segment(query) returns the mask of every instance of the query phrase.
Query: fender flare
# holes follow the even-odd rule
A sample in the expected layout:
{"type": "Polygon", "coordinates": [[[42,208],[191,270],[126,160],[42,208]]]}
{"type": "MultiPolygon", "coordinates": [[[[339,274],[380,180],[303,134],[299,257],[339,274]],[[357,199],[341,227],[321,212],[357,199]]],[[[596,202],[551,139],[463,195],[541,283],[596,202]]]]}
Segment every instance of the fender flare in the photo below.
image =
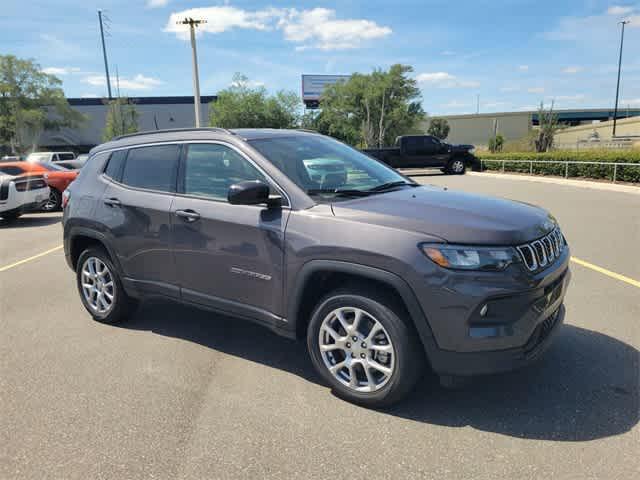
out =
{"type": "Polygon", "coordinates": [[[292,294],[288,296],[287,309],[287,316],[290,326],[295,332],[297,321],[297,313],[300,309],[306,287],[310,278],[314,273],[322,271],[349,274],[376,281],[393,287],[400,296],[419,335],[424,346],[433,342],[433,335],[427,319],[413,291],[407,282],[396,274],[379,268],[350,262],[331,260],[311,260],[303,265],[293,281],[295,286],[292,294]]]}
{"type": "Polygon", "coordinates": [[[71,254],[72,256],[71,246],[75,238],[80,237],[87,237],[96,240],[102,244],[106,250],[119,273],[123,274],[119,259],[115,252],[111,247],[104,234],[88,227],[78,226],[71,226],[65,236],[66,242],[68,242],[65,246],[66,257],[70,267],[74,270],[76,266],[72,265],[71,254]]]}

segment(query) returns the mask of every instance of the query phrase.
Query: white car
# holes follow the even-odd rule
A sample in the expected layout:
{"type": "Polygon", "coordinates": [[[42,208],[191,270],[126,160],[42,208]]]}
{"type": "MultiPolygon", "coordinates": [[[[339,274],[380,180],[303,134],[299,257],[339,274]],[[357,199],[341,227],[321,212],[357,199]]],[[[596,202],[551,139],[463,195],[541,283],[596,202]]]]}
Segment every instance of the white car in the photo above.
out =
{"type": "Polygon", "coordinates": [[[14,220],[24,213],[40,210],[49,197],[49,188],[43,175],[25,175],[13,176],[0,174],[0,217],[6,221],[10,221],[14,220]]]}
{"type": "Polygon", "coordinates": [[[68,152],[34,152],[28,155],[26,159],[27,162],[48,163],[73,160],[75,159],[75,153],[66,151],[68,152]]]}

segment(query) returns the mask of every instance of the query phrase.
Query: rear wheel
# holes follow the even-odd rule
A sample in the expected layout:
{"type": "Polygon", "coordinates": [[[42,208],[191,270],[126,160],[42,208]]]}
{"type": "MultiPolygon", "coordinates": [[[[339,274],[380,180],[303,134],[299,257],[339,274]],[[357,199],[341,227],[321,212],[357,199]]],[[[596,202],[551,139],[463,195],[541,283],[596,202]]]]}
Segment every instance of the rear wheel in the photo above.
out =
{"type": "Polygon", "coordinates": [[[46,212],[51,212],[59,210],[61,206],[62,198],[61,193],[57,190],[53,188],[50,188],[50,192],[49,197],[42,207],[42,210],[46,212]]]}
{"type": "Polygon", "coordinates": [[[83,305],[95,320],[105,323],[116,323],[126,320],[135,309],[136,304],[134,300],[129,297],[124,290],[119,276],[109,256],[104,249],[97,247],[91,247],[83,252],[80,256],[76,268],[77,286],[83,305]]]}
{"type": "Polygon", "coordinates": [[[334,292],[321,300],[313,313],[307,335],[307,344],[314,366],[333,389],[337,395],[349,401],[368,407],[382,407],[390,405],[404,398],[416,384],[424,366],[424,360],[419,343],[412,328],[400,319],[401,310],[389,302],[377,299],[374,291],[346,289],[334,292]]]}
{"type": "Polygon", "coordinates": [[[460,175],[464,174],[466,170],[466,166],[463,160],[458,158],[454,158],[448,163],[446,169],[446,173],[460,175]]]}

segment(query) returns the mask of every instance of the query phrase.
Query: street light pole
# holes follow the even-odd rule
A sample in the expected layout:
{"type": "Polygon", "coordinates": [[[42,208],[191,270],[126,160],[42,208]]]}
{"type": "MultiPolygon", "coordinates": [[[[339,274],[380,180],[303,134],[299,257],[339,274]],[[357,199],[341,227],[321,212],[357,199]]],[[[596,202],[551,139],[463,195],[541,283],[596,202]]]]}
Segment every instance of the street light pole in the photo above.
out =
{"type": "Polygon", "coordinates": [[[98,10],[99,23],[101,38],[102,47],[104,64],[105,68],[106,80],[109,100],[113,99],[112,98],[112,94],[110,80],[105,42],[103,24],[102,10],[98,10]]]}
{"type": "Polygon", "coordinates": [[[178,24],[189,25],[190,31],[190,38],[192,50],[193,76],[194,97],[195,113],[195,127],[199,129],[201,120],[200,111],[200,96],[199,77],[196,45],[195,28],[201,24],[206,23],[206,20],[195,20],[192,18],[186,18],[182,21],[176,23],[178,24]]]}
{"type": "Polygon", "coordinates": [[[618,109],[619,95],[620,82],[621,72],[621,67],[623,47],[625,25],[631,22],[629,20],[625,20],[618,23],[622,25],[621,34],[621,38],[619,55],[619,59],[617,79],[617,83],[615,105],[614,110],[613,129],[613,133],[612,137],[615,138],[616,136],[616,129],[618,109]]]}

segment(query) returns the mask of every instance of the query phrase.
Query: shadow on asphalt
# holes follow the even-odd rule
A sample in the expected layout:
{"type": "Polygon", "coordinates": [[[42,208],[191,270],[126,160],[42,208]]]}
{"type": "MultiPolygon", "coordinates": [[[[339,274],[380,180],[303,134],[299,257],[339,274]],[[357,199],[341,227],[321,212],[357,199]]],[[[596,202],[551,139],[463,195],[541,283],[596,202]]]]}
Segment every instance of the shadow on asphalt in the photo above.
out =
{"type": "MultiPolygon", "coordinates": [[[[453,427],[469,427],[520,438],[562,441],[586,441],[621,434],[630,430],[638,423],[640,413],[640,354],[635,348],[606,335],[566,324],[541,361],[525,369],[507,374],[474,378],[462,389],[450,390],[442,389],[433,378],[427,375],[410,398],[383,413],[425,423],[453,427]]],[[[163,302],[152,302],[143,306],[134,318],[122,327],[150,331],[157,334],[191,341],[221,352],[287,371],[315,383],[322,383],[306,354],[305,343],[282,338],[260,326],[187,307],[163,302]]]]}
{"type": "Polygon", "coordinates": [[[8,229],[13,228],[25,228],[46,226],[61,222],[63,214],[57,213],[45,216],[43,215],[33,216],[25,215],[8,222],[3,219],[0,219],[0,228],[8,229]]]}

